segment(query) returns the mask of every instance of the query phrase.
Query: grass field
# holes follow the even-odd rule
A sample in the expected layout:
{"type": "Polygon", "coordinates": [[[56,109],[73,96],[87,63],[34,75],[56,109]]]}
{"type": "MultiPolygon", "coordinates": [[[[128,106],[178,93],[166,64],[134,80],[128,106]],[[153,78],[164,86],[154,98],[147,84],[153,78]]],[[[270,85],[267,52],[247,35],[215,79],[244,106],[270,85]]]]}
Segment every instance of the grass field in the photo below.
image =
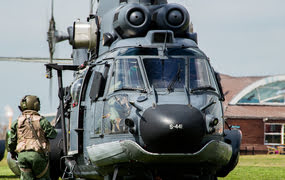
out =
{"type": "MultiPolygon", "coordinates": [[[[241,156],[238,165],[227,177],[223,178],[217,178],[220,180],[285,180],[285,155],[247,155],[245,156],[241,156]]],[[[3,159],[0,163],[0,180],[18,180],[10,170],[7,164],[7,163],[6,159],[3,159]]]]}
{"type": "Polygon", "coordinates": [[[219,178],[219,180],[285,180],[285,155],[247,155],[245,156],[241,156],[238,165],[227,177],[223,178],[219,178]]]}
{"type": "Polygon", "coordinates": [[[20,178],[17,178],[17,175],[16,177],[10,169],[9,169],[6,158],[7,156],[7,154],[5,154],[4,160],[3,158],[1,162],[0,160],[0,180],[17,180],[20,178]]]}

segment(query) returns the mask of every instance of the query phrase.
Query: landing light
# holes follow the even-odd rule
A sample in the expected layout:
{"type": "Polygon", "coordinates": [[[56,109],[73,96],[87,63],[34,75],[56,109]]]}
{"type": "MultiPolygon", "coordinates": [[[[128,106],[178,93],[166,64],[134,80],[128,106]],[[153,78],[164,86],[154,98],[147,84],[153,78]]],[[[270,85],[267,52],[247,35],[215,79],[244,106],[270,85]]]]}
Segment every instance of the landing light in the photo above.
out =
{"type": "Polygon", "coordinates": [[[216,118],[214,119],[213,119],[211,124],[212,126],[216,126],[219,122],[220,121],[216,118]]]}
{"type": "Polygon", "coordinates": [[[114,35],[113,35],[110,33],[105,33],[103,34],[103,38],[102,45],[105,46],[110,46],[114,41],[115,40],[114,35]]]}
{"type": "Polygon", "coordinates": [[[137,130],[137,129],[135,125],[134,120],[130,119],[131,118],[126,118],[125,120],[125,124],[128,128],[129,126],[129,132],[132,134],[136,134],[137,130]]]}
{"type": "Polygon", "coordinates": [[[134,127],[134,121],[131,119],[127,118],[126,120],[125,118],[125,125],[129,127],[134,127]]]}

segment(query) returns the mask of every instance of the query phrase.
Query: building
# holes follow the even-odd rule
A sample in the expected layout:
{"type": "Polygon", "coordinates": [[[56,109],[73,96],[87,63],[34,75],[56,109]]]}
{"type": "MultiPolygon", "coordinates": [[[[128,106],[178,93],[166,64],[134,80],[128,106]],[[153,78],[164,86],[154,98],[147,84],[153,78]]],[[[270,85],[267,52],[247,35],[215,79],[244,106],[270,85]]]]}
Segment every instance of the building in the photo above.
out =
{"type": "Polygon", "coordinates": [[[241,129],[243,137],[241,147],[241,153],[263,153],[267,152],[267,146],[279,146],[285,143],[285,75],[257,77],[233,77],[226,75],[221,75],[221,82],[225,96],[224,107],[224,116],[228,124],[241,129]]]}

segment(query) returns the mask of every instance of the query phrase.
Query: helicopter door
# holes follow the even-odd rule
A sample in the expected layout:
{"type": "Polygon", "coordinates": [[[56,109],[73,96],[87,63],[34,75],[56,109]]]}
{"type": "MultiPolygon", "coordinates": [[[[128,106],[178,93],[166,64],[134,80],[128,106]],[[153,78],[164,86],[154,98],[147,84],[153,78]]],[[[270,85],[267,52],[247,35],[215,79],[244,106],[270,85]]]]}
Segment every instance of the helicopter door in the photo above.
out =
{"type": "Polygon", "coordinates": [[[103,65],[97,65],[97,68],[101,69],[100,70],[100,72],[96,71],[92,74],[93,77],[91,86],[89,96],[92,103],[91,104],[90,114],[93,120],[91,123],[89,133],[90,131],[90,138],[94,138],[103,136],[101,129],[102,129],[102,124],[101,124],[103,112],[104,102],[102,97],[103,97],[107,80],[108,75],[110,67],[110,64],[105,64],[103,65]]]}
{"type": "Polygon", "coordinates": [[[89,117],[85,115],[87,110],[88,112],[88,108],[86,106],[86,99],[90,99],[86,97],[86,91],[88,87],[90,78],[92,77],[92,72],[91,68],[87,68],[85,73],[83,73],[84,77],[82,76],[75,81],[74,80],[73,84],[71,88],[72,104],[70,119],[70,127],[69,150],[68,154],[72,154],[81,153],[83,150],[83,139],[84,127],[85,119],[89,117]]]}
{"type": "MultiPolygon", "coordinates": [[[[82,76],[81,78],[79,78],[73,82],[70,89],[71,93],[72,101],[71,107],[70,124],[69,122],[70,127],[67,129],[69,129],[70,133],[68,133],[69,137],[68,136],[69,148],[68,147],[69,154],[74,154],[78,153],[78,135],[75,130],[75,129],[79,128],[78,127],[77,119],[79,111],[78,106],[80,93],[82,86],[83,80],[82,76]]],[[[68,127],[68,125],[66,126],[68,127]]]]}

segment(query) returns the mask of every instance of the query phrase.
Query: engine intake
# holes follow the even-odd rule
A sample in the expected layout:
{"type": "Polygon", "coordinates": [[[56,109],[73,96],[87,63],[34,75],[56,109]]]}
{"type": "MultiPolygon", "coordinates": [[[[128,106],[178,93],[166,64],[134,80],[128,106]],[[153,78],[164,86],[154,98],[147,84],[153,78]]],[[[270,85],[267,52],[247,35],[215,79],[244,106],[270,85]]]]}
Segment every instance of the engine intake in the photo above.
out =
{"type": "Polygon", "coordinates": [[[122,38],[126,38],[138,36],[144,36],[149,28],[149,26],[151,22],[151,16],[149,11],[145,6],[138,4],[131,3],[121,8],[115,13],[113,21],[113,26],[116,33],[122,38]]]}
{"type": "Polygon", "coordinates": [[[176,35],[181,35],[189,31],[189,25],[190,19],[189,14],[186,8],[180,5],[176,4],[170,4],[166,5],[156,11],[153,16],[153,20],[156,22],[157,28],[157,29],[164,30],[172,30],[175,34],[176,35]]]}

